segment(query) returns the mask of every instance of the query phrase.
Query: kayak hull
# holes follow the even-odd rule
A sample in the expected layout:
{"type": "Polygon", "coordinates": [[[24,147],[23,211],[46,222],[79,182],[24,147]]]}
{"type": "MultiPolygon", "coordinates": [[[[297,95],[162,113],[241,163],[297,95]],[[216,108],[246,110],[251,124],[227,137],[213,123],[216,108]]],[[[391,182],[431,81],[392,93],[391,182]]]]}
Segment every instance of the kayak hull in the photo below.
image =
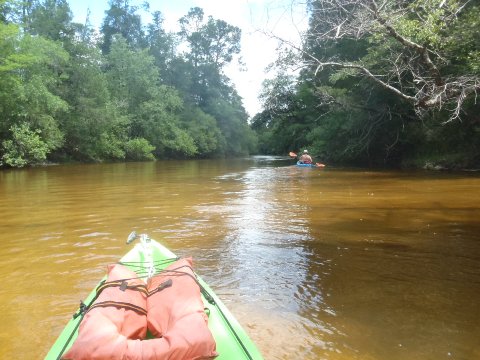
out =
{"type": "Polygon", "coordinates": [[[309,164],[301,163],[299,160],[296,164],[296,166],[301,167],[315,168],[318,167],[317,165],[313,163],[309,164]]]}
{"type": "MultiPolygon", "coordinates": [[[[235,318],[209,286],[197,275],[198,281],[202,289],[202,300],[208,316],[208,326],[216,342],[216,350],[220,355],[215,359],[248,359],[261,360],[263,358],[256,346],[235,318]]],[[[45,359],[60,359],[62,355],[72,346],[78,334],[78,327],[82,317],[79,316],[70,320],[53,345],[45,359]]],[[[177,258],[173,252],[154,240],[149,240],[149,250],[155,264],[156,270],[161,270],[169,265],[168,260],[177,258]]],[[[146,269],[148,265],[145,245],[143,242],[135,245],[120,261],[128,267],[128,263],[136,264],[130,269],[135,271],[139,269],[138,263],[143,263],[146,269]]],[[[84,302],[87,306],[93,302],[96,293],[95,288],[87,297],[84,302]]]]}

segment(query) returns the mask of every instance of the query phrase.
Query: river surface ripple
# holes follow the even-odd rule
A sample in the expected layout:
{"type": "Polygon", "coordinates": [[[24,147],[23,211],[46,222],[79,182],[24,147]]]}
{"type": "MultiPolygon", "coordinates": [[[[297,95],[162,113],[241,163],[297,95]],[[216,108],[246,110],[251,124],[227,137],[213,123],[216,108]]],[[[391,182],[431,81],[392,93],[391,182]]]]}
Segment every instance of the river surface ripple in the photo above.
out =
{"type": "Polygon", "coordinates": [[[108,264],[117,260],[130,248],[124,242],[130,231],[145,232],[182,256],[193,256],[197,272],[208,282],[245,328],[267,359],[394,360],[407,359],[480,359],[480,177],[477,173],[459,173],[374,171],[328,168],[322,169],[297,168],[288,158],[254,157],[240,160],[165,162],[55,166],[51,167],[0,171],[0,359],[34,359],[43,357],[77,307],[104,274],[108,264]]]}

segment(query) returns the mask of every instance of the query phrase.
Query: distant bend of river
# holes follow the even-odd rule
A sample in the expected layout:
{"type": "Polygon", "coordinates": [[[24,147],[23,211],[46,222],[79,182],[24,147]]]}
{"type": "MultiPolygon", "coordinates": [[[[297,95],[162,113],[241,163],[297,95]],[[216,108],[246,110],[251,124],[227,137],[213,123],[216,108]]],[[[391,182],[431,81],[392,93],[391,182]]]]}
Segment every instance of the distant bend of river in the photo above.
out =
{"type": "Polygon", "coordinates": [[[34,359],[43,357],[77,307],[104,274],[108,264],[117,261],[129,248],[124,241],[132,229],[148,234],[182,256],[193,256],[197,272],[208,282],[247,331],[267,359],[390,360],[480,359],[480,175],[471,173],[370,171],[328,168],[322,169],[297,168],[288,158],[254,157],[245,159],[54,166],[50,167],[0,171],[0,359],[34,359]]]}

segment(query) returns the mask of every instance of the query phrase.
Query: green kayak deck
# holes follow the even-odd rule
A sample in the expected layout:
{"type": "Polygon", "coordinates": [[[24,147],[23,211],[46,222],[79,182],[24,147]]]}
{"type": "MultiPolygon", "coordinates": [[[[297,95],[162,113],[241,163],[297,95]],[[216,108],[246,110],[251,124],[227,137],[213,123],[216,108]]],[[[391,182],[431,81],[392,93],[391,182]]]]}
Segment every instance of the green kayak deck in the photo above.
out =
{"type": "MultiPolygon", "coordinates": [[[[202,289],[202,299],[209,319],[208,326],[216,342],[216,349],[219,355],[216,359],[225,360],[246,359],[259,360],[263,358],[258,349],[238,322],[222,302],[207,284],[197,275],[199,283],[202,289]]],[[[120,259],[120,263],[129,267],[134,271],[140,268],[146,269],[151,262],[147,252],[151,253],[151,258],[155,266],[155,270],[159,271],[167,267],[172,261],[177,259],[176,255],[159,243],[153,240],[147,239],[149,251],[143,238],[141,243],[137,243],[125,256],[120,259]],[[136,264],[130,267],[129,264],[136,264]]],[[[62,355],[72,346],[78,334],[78,329],[82,316],[72,317],[49,351],[45,359],[61,359],[62,355]]],[[[94,288],[83,303],[88,306],[94,301],[96,293],[94,288]]]]}

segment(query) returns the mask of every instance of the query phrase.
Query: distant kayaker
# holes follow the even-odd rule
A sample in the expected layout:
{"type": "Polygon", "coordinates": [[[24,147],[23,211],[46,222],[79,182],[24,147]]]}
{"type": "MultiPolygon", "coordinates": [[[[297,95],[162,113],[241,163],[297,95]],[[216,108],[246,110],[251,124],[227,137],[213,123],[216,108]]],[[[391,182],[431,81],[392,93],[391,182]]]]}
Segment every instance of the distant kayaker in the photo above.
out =
{"type": "Polygon", "coordinates": [[[307,164],[311,164],[313,162],[311,157],[308,153],[308,151],[309,150],[305,149],[299,159],[300,163],[307,164]]]}

